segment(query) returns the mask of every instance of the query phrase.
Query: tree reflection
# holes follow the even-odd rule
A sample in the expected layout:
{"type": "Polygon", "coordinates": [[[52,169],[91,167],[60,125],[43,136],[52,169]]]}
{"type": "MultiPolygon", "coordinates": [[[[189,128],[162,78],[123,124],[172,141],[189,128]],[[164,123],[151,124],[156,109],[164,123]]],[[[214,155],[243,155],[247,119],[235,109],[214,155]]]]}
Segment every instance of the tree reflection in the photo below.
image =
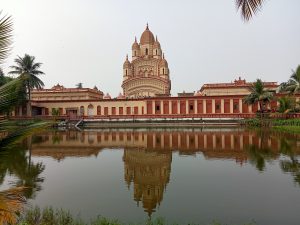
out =
{"type": "Polygon", "coordinates": [[[281,138],[281,144],[280,149],[282,154],[288,156],[289,158],[290,159],[285,159],[280,161],[280,165],[283,172],[290,173],[294,178],[294,182],[299,184],[300,186],[300,165],[299,161],[296,157],[292,148],[292,145],[295,145],[295,139],[291,140],[287,140],[286,138],[281,138]]]}
{"type": "MultiPolygon", "coordinates": [[[[18,145],[9,149],[0,155],[1,166],[0,164],[0,171],[1,185],[7,173],[14,176],[18,179],[13,184],[18,187],[26,187],[25,196],[27,198],[34,198],[36,192],[41,190],[41,183],[45,180],[39,175],[44,171],[45,167],[42,163],[36,163],[31,162],[31,154],[27,155],[25,148],[20,145],[18,145]]],[[[28,145],[28,138],[23,144],[23,146],[28,145]]]]}
{"type": "Polygon", "coordinates": [[[277,156],[278,158],[278,153],[274,152],[269,146],[268,144],[268,140],[270,140],[270,132],[267,130],[260,129],[262,130],[257,131],[257,136],[259,137],[259,141],[257,145],[249,145],[247,150],[246,151],[248,155],[249,159],[249,162],[254,165],[257,169],[257,170],[261,172],[265,170],[266,165],[266,161],[274,160],[277,156]]]}

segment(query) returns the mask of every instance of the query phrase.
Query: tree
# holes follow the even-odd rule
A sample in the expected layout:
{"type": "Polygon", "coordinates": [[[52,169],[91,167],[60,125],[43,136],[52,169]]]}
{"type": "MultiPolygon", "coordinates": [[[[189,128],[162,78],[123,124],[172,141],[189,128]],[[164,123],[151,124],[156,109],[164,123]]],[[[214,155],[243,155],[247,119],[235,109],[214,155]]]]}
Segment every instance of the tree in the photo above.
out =
{"type": "Polygon", "coordinates": [[[246,21],[249,21],[253,16],[254,15],[260,10],[264,1],[265,0],[234,0],[236,1],[236,5],[238,10],[242,10],[241,11],[242,18],[246,21]]]}
{"type": "Polygon", "coordinates": [[[251,86],[251,93],[247,96],[244,99],[244,103],[254,105],[252,104],[258,103],[260,107],[260,110],[262,113],[265,108],[266,103],[270,102],[271,101],[273,97],[273,93],[265,89],[263,82],[259,79],[257,79],[255,83],[254,81],[252,88],[251,86]]]}
{"type": "Polygon", "coordinates": [[[83,83],[79,82],[81,83],[76,84],[76,88],[81,88],[79,89],[83,88],[83,83]]]}
{"type": "Polygon", "coordinates": [[[34,88],[41,89],[44,85],[44,83],[37,77],[45,73],[39,70],[42,64],[43,63],[39,63],[35,62],[35,57],[27,54],[25,54],[23,58],[19,56],[14,60],[16,64],[15,66],[11,66],[10,68],[14,69],[8,73],[10,74],[14,74],[18,75],[25,80],[25,84],[27,96],[27,101],[28,115],[31,116],[31,90],[34,88]]]}
{"type": "Polygon", "coordinates": [[[295,71],[293,70],[292,69],[292,74],[289,79],[288,82],[285,82],[280,85],[280,91],[283,92],[288,92],[290,94],[295,94],[300,92],[300,66],[299,64],[295,71]]]}
{"type": "Polygon", "coordinates": [[[291,110],[295,111],[296,109],[296,104],[295,99],[288,96],[284,96],[278,99],[279,105],[279,109],[277,110],[281,113],[287,113],[291,111],[291,110]]]}

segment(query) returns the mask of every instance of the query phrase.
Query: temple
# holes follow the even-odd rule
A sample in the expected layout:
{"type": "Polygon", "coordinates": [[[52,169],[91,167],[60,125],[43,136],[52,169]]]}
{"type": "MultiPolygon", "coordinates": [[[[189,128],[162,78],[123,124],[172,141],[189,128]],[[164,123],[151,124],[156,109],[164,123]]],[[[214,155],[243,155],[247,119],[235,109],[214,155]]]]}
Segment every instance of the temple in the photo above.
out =
{"type": "Polygon", "coordinates": [[[162,51],[160,43],[156,35],[155,39],[153,33],[149,30],[148,23],[145,31],[142,33],[139,44],[136,39],[136,37],[132,47],[132,61],[130,62],[127,56],[125,61],[123,65],[123,81],[122,86],[125,97],[133,98],[155,96],[169,96],[171,88],[171,82],[169,76],[169,70],[167,60],[166,60],[162,51]]]}
{"type": "MultiPolygon", "coordinates": [[[[243,102],[244,97],[251,93],[251,89],[254,83],[248,82],[240,77],[229,83],[217,83],[205,84],[197,91],[191,91],[180,93],[176,96],[171,96],[171,86],[169,66],[163,52],[158,38],[154,36],[147,25],[138,42],[136,37],[132,46],[131,61],[127,55],[123,67],[123,80],[121,86],[124,92],[113,98],[109,93],[105,94],[96,88],[66,88],[62,85],[58,84],[49,89],[32,90],[31,101],[31,111],[24,106],[17,107],[14,111],[12,116],[16,118],[32,117],[30,116],[38,117],[51,118],[54,112],[59,111],[59,115],[61,119],[82,119],[86,122],[90,121],[115,120],[153,120],[176,119],[192,119],[213,118],[245,118],[254,117],[256,113],[260,108],[259,104],[248,105],[243,102]]],[[[277,97],[281,94],[276,93],[278,86],[277,82],[264,82],[265,89],[275,93],[277,97]]],[[[272,111],[277,111],[277,100],[275,99],[267,104],[265,108],[272,111]]],[[[299,95],[295,97],[299,100],[299,95]]]]}

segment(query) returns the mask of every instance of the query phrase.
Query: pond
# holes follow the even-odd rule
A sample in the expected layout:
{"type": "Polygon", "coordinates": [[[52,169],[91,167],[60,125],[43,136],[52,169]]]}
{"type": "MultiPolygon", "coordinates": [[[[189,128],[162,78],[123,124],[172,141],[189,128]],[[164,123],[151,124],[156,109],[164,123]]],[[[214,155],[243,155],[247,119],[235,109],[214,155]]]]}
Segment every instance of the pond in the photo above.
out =
{"type": "Polygon", "coordinates": [[[0,190],[4,190],[17,186],[28,186],[23,193],[28,200],[27,204],[33,206],[63,208],[87,221],[99,215],[127,222],[140,222],[150,218],[162,217],[171,222],[194,222],[206,224],[213,221],[230,224],[240,224],[252,222],[264,225],[300,224],[300,136],[267,131],[252,131],[240,129],[202,129],[139,129],[65,130],[47,130],[26,138],[20,145],[0,155],[0,190]]]}

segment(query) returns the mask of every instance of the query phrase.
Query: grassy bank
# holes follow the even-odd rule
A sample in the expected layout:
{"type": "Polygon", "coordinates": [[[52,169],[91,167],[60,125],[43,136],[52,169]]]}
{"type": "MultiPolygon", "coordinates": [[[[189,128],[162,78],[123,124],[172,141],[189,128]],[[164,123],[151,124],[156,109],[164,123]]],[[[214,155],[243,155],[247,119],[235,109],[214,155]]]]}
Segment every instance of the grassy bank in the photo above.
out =
{"type": "MultiPolygon", "coordinates": [[[[18,225],[145,225],[179,225],[179,223],[172,223],[168,222],[161,218],[149,220],[141,223],[125,223],[117,220],[113,220],[102,217],[97,218],[88,223],[83,222],[80,218],[74,217],[68,212],[61,209],[60,210],[51,208],[46,208],[42,210],[37,207],[35,208],[26,210],[21,216],[19,220],[18,225]]],[[[226,225],[221,223],[216,222],[212,222],[208,224],[203,224],[204,225],[226,225]]],[[[247,223],[243,225],[253,225],[256,223],[247,223]]],[[[195,225],[198,223],[185,223],[191,225],[195,225]]],[[[229,225],[231,224],[226,224],[229,225]]]]}

